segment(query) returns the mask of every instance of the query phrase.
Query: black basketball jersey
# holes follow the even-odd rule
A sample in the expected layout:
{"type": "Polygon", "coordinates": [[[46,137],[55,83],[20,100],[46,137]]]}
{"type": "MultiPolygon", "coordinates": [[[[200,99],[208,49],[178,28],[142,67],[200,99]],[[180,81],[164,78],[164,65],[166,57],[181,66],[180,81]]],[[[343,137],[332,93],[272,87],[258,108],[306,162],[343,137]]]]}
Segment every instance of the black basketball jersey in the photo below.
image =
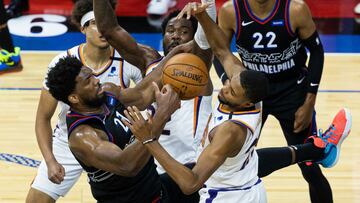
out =
{"type": "MultiPolygon", "coordinates": [[[[87,173],[89,182],[93,196],[99,202],[149,203],[151,202],[157,197],[159,197],[161,189],[161,184],[160,179],[156,170],[156,166],[152,157],[141,171],[135,177],[125,177],[114,174],[110,172],[87,166],[74,156],[87,173]]],[[[78,125],[86,124],[98,129],[103,130],[107,134],[109,142],[111,142],[123,149],[134,140],[134,137],[129,129],[119,120],[126,117],[123,114],[125,107],[113,97],[107,94],[107,100],[106,105],[103,106],[104,110],[104,114],[83,115],[73,111],[67,114],[66,118],[68,130],[68,137],[71,133],[78,125]]]]}
{"type": "Polygon", "coordinates": [[[269,16],[264,19],[260,19],[252,13],[248,0],[233,0],[236,14],[236,23],[237,29],[235,34],[236,40],[236,47],[245,67],[252,70],[264,72],[271,81],[279,81],[291,78],[297,78],[302,68],[305,67],[307,56],[305,48],[297,34],[293,32],[290,25],[289,10],[290,0],[277,0],[272,11],[269,16]]]}

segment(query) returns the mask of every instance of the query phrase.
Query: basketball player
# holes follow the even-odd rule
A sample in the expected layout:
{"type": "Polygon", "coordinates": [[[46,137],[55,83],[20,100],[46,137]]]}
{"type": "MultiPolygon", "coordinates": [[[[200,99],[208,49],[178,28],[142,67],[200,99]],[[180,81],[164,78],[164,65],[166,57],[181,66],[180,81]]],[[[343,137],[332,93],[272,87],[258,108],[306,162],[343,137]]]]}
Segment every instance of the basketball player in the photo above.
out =
{"type": "MultiPolygon", "coordinates": [[[[255,105],[267,95],[268,89],[267,78],[263,73],[251,70],[234,73],[233,77],[227,81],[220,91],[218,97],[219,101],[213,110],[212,116],[209,120],[202,142],[203,148],[195,166],[192,170],[184,166],[169,155],[157,140],[157,133],[158,129],[152,130],[156,122],[151,120],[145,121],[137,109],[128,109],[127,120],[123,119],[124,124],[129,127],[137,139],[144,144],[150,152],[159,162],[178,185],[185,194],[191,194],[200,189],[200,202],[251,202],[262,203],[267,201],[265,189],[261,180],[258,176],[258,157],[255,147],[261,131],[261,107],[255,105]]],[[[340,149],[340,145],[347,136],[351,127],[351,118],[348,111],[343,110],[338,113],[329,129],[321,137],[313,136],[303,145],[291,146],[294,152],[300,150],[307,150],[312,160],[318,161],[326,166],[335,164],[338,157],[337,155],[340,149]]],[[[222,60],[224,56],[218,55],[223,64],[238,68],[240,61],[236,63],[229,58],[222,60]]]]}
{"type": "Polygon", "coordinates": [[[119,120],[126,117],[125,106],[134,105],[144,110],[155,99],[159,108],[155,114],[154,118],[156,122],[154,130],[160,133],[171,114],[179,107],[180,103],[178,96],[169,85],[162,87],[161,93],[156,85],[151,85],[152,81],[159,81],[160,70],[149,76],[133,88],[122,89],[116,93],[117,97],[112,94],[105,94],[104,89],[100,86],[99,79],[95,78],[91,69],[83,65],[77,58],[68,56],[59,60],[54,67],[49,71],[46,84],[49,88],[49,91],[54,98],[69,105],[70,109],[66,117],[70,150],[83,168],[87,171],[93,197],[99,202],[120,202],[147,203],[160,201],[162,191],[160,179],[156,170],[156,166],[152,157],[139,141],[135,140],[131,135],[131,131],[119,120]]]}
{"type": "MultiPolygon", "coordinates": [[[[39,102],[35,126],[38,143],[44,159],[40,165],[36,176],[32,184],[27,197],[27,202],[54,202],[61,196],[65,196],[79,178],[83,170],[81,166],[69,150],[65,117],[66,114],[69,109],[68,105],[58,101],[49,93],[48,88],[44,82],[39,102]],[[50,121],[59,102],[61,109],[56,127],[52,133],[50,121]]],[[[122,58],[117,51],[112,48],[104,38],[98,33],[95,23],[95,19],[92,10],[92,0],[79,0],[75,5],[72,12],[72,20],[86,36],[86,43],[73,47],[66,51],[61,53],[53,59],[49,66],[50,69],[57,63],[59,59],[69,55],[77,57],[85,66],[89,67],[93,70],[94,76],[102,82],[111,82],[124,88],[129,87],[131,79],[137,84],[143,77],[139,69],[131,65],[122,58]]],[[[111,7],[116,7],[114,2],[111,7]]]]}
{"type": "MultiPolygon", "coordinates": [[[[196,160],[196,151],[199,144],[206,125],[206,122],[211,112],[212,90],[212,85],[209,85],[204,96],[185,101],[181,101],[181,107],[172,115],[170,120],[166,125],[160,139],[161,143],[176,160],[191,168],[194,164],[196,160]]],[[[111,45],[117,49],[124,58],[126,60],[144,71],[148,74],[157,67],[162,60],[157,57],[157,51],[148,47],[144,47],[136,43],[134,39],[121,27],[118,25],[116,17],[108,2],[101,0],[94,0],[94,10],[97,21],[97,25],[100,32],[107,39],[111,45]]],[[[184,18],[180,19],[175,19],[179,12],[177,11],[168,15],[164,20],[162,25],[163,43],[164,55],[167,56],[169,52],[179,45],[189,43],[187,47],[200,56],[207,64],[210,69],[212,57],[209,47],[203,42],[205,38],[203,34],[197,32],[197,23],[194,17],[189,20],[184,18]]],[[[178,187],[165,172],[160,164],[157,169],[161,177],[163,183],[172,195],[171,198],[174,197],[170,202],[198,202],[198,197],[197,193],[192,196],[187,197],[183,195],[178,187]]],[[[216,17],[216,8],[214,3],[209,7],[208,11],[214,20],[216,17]]]]}
{"type": "MultiPolygon", "coordinates": [[[[279,122],[289,145],[302,143],[306,138],[312,134],[312,128],[316,127],[314,106],[323,68],[324,56],[323,48],[309,9],[305,2],[301,0],[234,0],[225,3],[219,12],[218,24],[226,35],[226,40],[230,42],[233,35],[236,39],[236,47],[243,64],[248,69],[264,72],[270,81],[270,93],[263,102],[263,124],[269,115],[273,115],[279,122]],[[310,51],[310,57],[308,65],[306,65],[307,56],[305,47],[310,51]]],[[[317,164],[307,165],[302,162],[299,166],[305,179],[309,185],[311,201],[324,203],[333,202],[330,185],[317,164]]],[[[224,81],[227,76],[222,76],[224,81]]],[[[230,77],[227,71],[226,75],[230,77]]]]}

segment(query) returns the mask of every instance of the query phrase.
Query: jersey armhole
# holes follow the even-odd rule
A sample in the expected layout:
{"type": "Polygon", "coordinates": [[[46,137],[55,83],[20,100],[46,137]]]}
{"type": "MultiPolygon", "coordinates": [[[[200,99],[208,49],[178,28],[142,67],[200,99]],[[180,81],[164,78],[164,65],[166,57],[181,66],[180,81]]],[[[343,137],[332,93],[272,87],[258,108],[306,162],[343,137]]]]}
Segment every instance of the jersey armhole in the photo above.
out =
{"type": "Polygon", "coordinates": [[[291,0],[286,0],[285,11],[285,23],[286,29],[291,37],[293,37],[297,34],[292,30],[291,26],[290,19],[290,8],[291,0]]]}
{"type": "Polygon", "coordinates": [[[240,11],[239,7],[238,0],[233,0],[233,3],[236,16],[236,30],[235,35],[236,41],[240,38],[241,28],[241,18],[240,11]]]}
{"type": "Polygon", "coordinates": [[[229,121],[233,122],[234,123],[242,126],[246,128],[253,134],[254,134],[254,130],[250,125],[243,121],[238,119],[230,119],[229,121]]]}

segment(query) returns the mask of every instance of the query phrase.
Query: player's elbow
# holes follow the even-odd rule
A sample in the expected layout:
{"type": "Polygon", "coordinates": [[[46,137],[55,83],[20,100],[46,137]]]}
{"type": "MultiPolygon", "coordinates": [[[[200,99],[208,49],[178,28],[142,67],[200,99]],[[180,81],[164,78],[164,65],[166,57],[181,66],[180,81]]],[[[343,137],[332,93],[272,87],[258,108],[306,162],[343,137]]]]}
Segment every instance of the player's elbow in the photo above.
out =
{"type": "Polygon", "coordinates": [[[188,195],[190,195],[196,192],[201,188],[203,187],[203,184],[200,184],[196,182],[192,182],[192,183],[185,184],[181,186],[180,187],[181,191],[182,189],[183,194],[188,195]]]}
{"type": "Polygon", "coordinates": [[[183,193],[183,194],[188,195],[190,195],[198,191],[199,188],[195,186],[186,186],[182,188],[181,189],[183,193]]]}

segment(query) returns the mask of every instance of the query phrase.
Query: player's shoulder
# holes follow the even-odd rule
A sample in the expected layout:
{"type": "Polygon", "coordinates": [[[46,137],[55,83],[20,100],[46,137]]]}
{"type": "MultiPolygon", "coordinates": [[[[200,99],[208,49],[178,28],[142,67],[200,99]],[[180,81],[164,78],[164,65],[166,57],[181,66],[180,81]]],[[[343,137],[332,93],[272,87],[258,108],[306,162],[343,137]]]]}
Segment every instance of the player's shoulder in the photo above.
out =
{"type": "Polygon", "coordinates": [[[55,66],[61,58],[66,58],[64,57],[68,56],[67,51],[63,51],[61,52],[52,59],[48,67],[50,68],[55,66]]]}
{"type": "Polygon", "coordinates": [[[88,124],[81,124],[71,131],[71,135],[73,139],[83,139],[85,137],[92,136],[96,136],[96,133],[95,128],[88,124]]]}
{"type": "Polygon", "coordinates": [[[296,15],[295,16],[303,14],[303,13],[308,11],[309,9],[305,1],[303,0],[291,0],[290,7],[290,13],[291,11],[292,15],[296,15]]]}
{"type": "Polygon", "coordinates": [[[77,53],[78,47],[81,45],[76,45],[78,46],[75,46],[67,50],[61,52],[54,57],[50,63],[48,67],[50,68],[55,66],[56,63],[62,58],[64,58],[68,56],[73,55],[72,53],[75,49],[77,53]]]}
{"type": "Polygon", "coordinates": [[[234,12],[234,6],[233,1],[228,1],[224,3],[220,8],[219,12],[231,13],[234,12]]]}
{"type": "Polygon", "coordinates": [[[219,126],[218,127],[217,131],[219,131],[218,133],[229,136],[233,138],[237,138],[242,134],[246,135],[247,128],[245,126],[241,125],[235,123],[230,120],[224,122],[219,126]]]}

